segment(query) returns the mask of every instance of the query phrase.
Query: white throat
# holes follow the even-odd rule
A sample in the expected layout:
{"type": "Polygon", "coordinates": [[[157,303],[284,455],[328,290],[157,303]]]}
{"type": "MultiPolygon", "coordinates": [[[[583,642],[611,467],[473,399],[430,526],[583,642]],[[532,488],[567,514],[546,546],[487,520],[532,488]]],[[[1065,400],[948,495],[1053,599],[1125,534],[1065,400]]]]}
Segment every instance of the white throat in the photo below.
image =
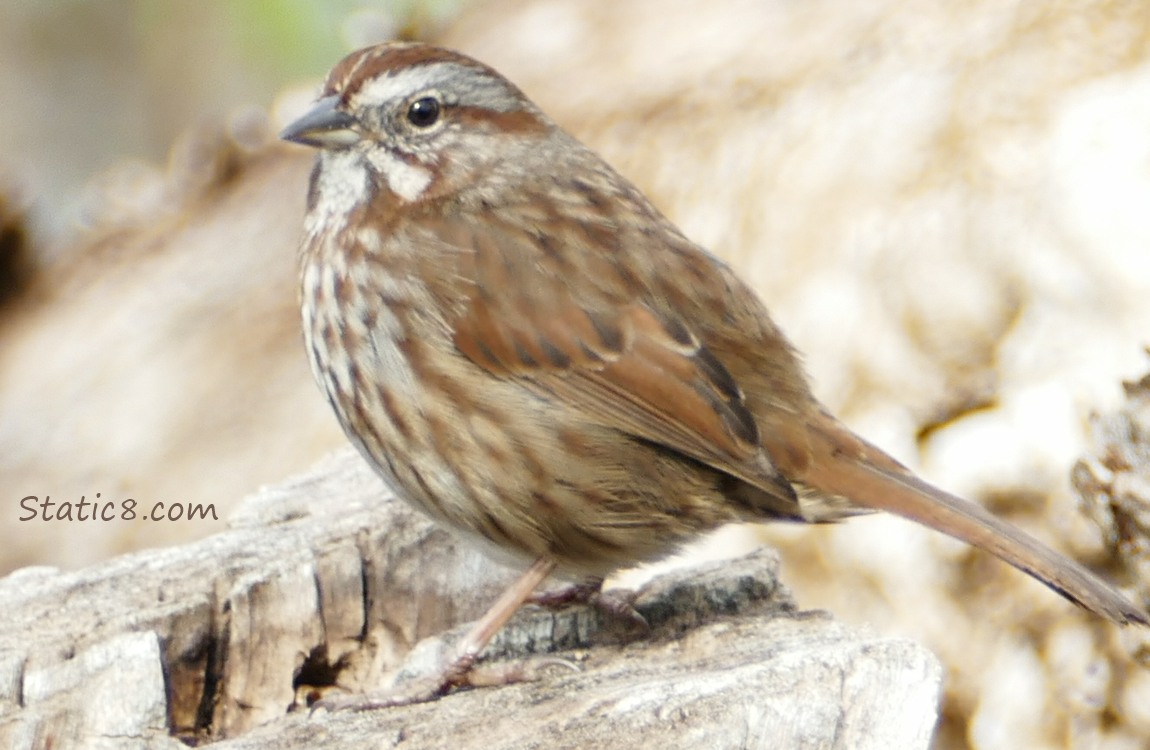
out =
{"type": "Polygon", "coordinates": [[[315,203],[311,207],[305,220],[305,231],[310,238],[323,231],[329,231],[334,227],[342,227],[355,208],[367,201],[370,195],[369,175],[361,155],[348,150],[321,152],[315,187],[315,203]]]}
{"type": "Polygon", "coordinates": [[[321,164],[316,186],[316,201],[305,222],[305,232],[314,236],[321,228],[330,230],[333,226],[342,227],[355,208],[365,203],[371,194],[369,169],[364,160],[369,160],[373,171],[383,176],[391,192],[406,203],[417,201],[432,182],[432,173],[428,168],[401,160],[385,149],[375,149],[365,152],[350,149],[338,151],[323,152],[320,156],[321,164]]]}

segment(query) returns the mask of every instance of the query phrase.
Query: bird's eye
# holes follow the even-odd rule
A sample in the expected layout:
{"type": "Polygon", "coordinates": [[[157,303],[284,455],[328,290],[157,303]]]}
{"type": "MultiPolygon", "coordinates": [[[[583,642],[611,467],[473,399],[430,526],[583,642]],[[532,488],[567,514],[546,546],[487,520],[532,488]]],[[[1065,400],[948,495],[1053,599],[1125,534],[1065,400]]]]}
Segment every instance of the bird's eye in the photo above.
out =
{"type": "Polygon", "coordinates": [[[435,97],[427,96],[419,99],[410,104],[407,113],[407,119],[413,125],[419,128],[429,128],[438,121],[441,111],[440,102],[435,97]]]}

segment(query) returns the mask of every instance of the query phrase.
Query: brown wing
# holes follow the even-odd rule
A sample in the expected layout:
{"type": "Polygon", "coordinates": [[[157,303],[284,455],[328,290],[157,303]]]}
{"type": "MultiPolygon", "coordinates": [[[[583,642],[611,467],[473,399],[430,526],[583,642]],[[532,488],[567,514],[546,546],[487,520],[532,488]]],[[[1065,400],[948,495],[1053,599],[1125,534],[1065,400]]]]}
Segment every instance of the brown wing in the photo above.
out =
{"type": "Polygon", "coordinates": [[[555,253],[548,242],[527,234],[491,230],[490,224],[482,235],[456,230],[451,242],[465,255],[471,290],[461,316],[454,323],[456,345],[467,357],[493,374],[523,380],[525,386],[572,404],[598,423],[670,448],[739,478],[769,493],[789,508],[795,501],[792,487],[778,475],[761,450],[757,425],[738,384],[723,363],[698,339],[687,322],[656,308],[657,291],[603,254],[572,258],[570,252],[555,253]],[[565,283],[572,274],[580,274],[579,285],[565,283]]]}

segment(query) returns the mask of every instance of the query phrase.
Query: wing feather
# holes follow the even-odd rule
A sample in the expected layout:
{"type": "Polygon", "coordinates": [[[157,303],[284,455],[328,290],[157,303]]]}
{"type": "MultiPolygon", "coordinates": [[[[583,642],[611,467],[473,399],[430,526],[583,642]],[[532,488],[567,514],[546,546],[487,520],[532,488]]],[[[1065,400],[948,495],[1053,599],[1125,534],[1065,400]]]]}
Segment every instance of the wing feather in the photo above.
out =
{"type": "Polygon", "coordinates": [[[691,457],[789,501],[795,494],[770,463],[761,447],[757,423],[735,378],[686,320],[659,308],[657,290],[634,290],[634,284],[612,283],[601,265],[596,284],[572,286],[553,265],[554,250],[525,233],[489,229],[480,236],[457,227],[451,236],[468,257],[471,289],[453,326],[455,344],[466,357],[493,374],[521,380],[527,388],[573,405],[594,421],[691,457]]]}

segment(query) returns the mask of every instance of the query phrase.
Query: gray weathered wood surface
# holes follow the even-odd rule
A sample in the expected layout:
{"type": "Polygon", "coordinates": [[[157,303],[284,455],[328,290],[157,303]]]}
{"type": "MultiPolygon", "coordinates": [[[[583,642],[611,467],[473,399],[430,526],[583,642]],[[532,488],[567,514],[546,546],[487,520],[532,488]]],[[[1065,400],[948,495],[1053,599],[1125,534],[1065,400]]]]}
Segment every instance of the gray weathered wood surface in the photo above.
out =
{"type": "Polygon", "coordinates": [[[429,704],[369,712],[328,714],[289,709],[326,690],[366,691],[400,671],[411,648],[423,641],[408,671],[435,659],[461,625],[479,614],[517,571],[501,567],[397,502],[355,454],[336,453],[309,474],[260,492],[245,502],[228,530],[195,544],[128,555],[76,573],[29,567],[0,581],[0,746],[16,748],[172,748],[217,742],[221,748],[394,746],[409,748],[649,747],[926,748],[936,720],[942,670],[933,656],[913,642],[852,630],[819,613],[800,612],[777,582],[777,557],[767,550],[740,560],[704,566],[655,579],[635,603],[653,627],[639,635],[583,606],[554,611],[526,607],[489,650],[493,657],[540,662],[539,654],[557,653],[580,669],[542,666],[535,682],[461,692],[429,704]]]}

